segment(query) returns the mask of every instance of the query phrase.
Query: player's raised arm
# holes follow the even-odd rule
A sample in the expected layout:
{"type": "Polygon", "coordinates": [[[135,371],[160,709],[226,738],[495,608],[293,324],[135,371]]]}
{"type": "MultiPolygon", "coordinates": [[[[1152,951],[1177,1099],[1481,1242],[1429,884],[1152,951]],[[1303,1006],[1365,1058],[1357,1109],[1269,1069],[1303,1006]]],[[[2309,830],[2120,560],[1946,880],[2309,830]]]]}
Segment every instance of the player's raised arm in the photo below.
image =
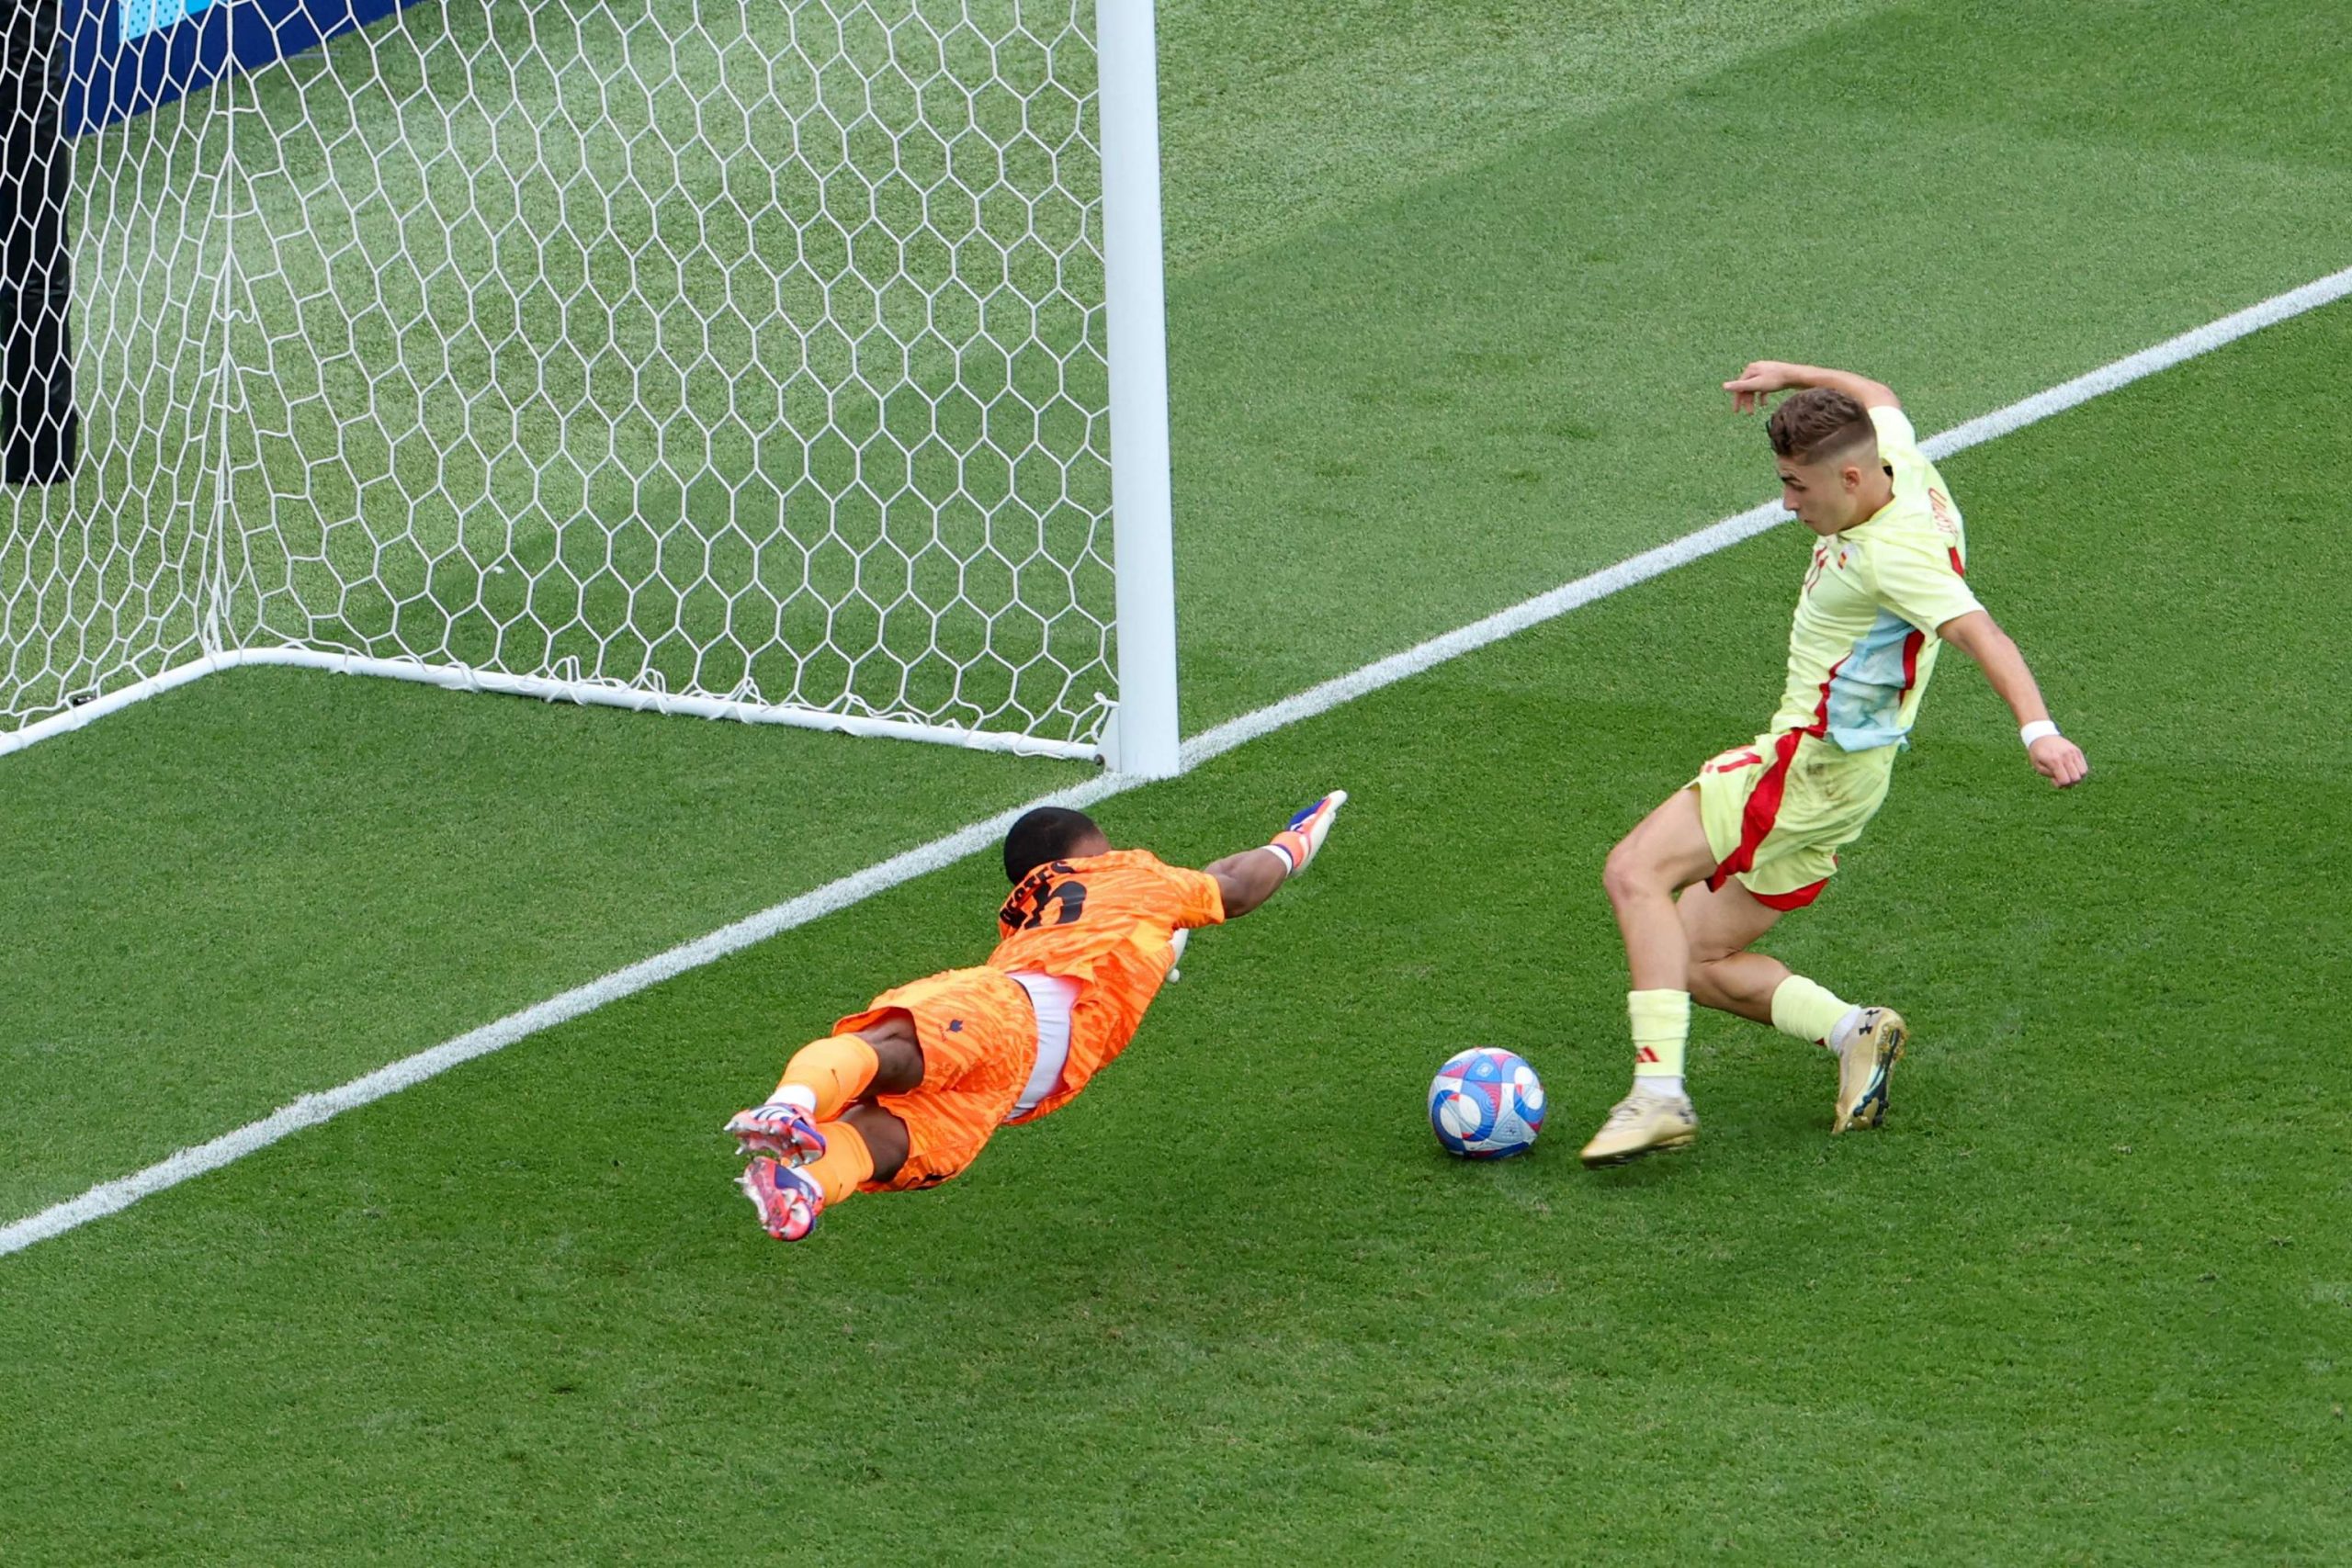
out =
{"type": "Polygon", "coordinates": [[[2020,727],[2020,735],[2034,768],[2056,787],[2067,788],[2086,777],[2090,769],[2080,749],[2064,737],[2051,719],[2037,683],[2018,647],[1985,611],[1979,610],[1953,618],[1937,628],[1939,637],[1967,653],[1982,669],[1997,694],[2008,704],[2020,727]]]}
{"type": "Polygon", "coordinates": [[[1864,408],[1901,408],[1900,400],[1887,385],[1848,371],[1769,360],[1749,363],[1736,378],[1724,384],[1724,389],[1733,394],[1736,411],[1743,412],[1760,411],[1765,397],[1777,391],[1822,387],[1846,394],[1864,408]]]}
{"type": "Polygon", "coordinates": [[[1202,869],[1220,885],[1226,919],[1235,919],[1258,908],[1290,876],[1303,871],[1317,852],[1348,795],[1342,790],[1330,792],[1296,814],[1268,843],[1219,860],[1202,869]]]}

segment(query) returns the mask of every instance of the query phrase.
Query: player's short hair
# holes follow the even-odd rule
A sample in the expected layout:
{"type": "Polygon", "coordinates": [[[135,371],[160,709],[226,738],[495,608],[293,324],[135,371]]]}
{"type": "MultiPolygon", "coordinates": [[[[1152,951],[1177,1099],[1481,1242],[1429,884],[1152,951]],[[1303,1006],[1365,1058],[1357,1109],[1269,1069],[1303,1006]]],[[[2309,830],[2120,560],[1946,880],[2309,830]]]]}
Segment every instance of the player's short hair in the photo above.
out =
{"type": "Polygon", "coordinates": [[[1023,814],[1008,832],[1003,846],[1004,867],[1009,882],[1016,884],[1035,867],[1067,856],[1076,845],[1101,831],[1092,819],[1080,811],[1055,807],[1041,807],[1023,814]]]}
{"type": "Polygon", "coordinates": [[[1849,395],[1825,387],[1802,389],[1785,400],[1770,413],[1767,433],[1777,457],[1805,464],[1874,439],[1876,433],[1867,411],[1849,395]]]}

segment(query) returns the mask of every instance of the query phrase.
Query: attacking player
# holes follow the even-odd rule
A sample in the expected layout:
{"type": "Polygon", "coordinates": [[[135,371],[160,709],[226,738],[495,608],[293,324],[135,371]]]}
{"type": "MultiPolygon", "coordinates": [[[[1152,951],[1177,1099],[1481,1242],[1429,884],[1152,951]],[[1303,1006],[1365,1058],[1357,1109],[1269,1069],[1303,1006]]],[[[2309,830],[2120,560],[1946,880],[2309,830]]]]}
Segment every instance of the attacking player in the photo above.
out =
{"type": "Polygon", "coordinates": [[[1751,947],[1785,912],[1813,903],[1835,871],[1838,848],[1856,840],[1883,800],[1943,642],[1972,657],[2015,715],[2032,767],[2060,789],[2079,783],[2089,772],[2081,750],[2057,732],[2023,657],[1967,587],[1963,519],[1889,387],[1848,372],[1766,360],[1724,385],[1739,412],[1760,409],[1768,394],[1799,389],[1770,413],[1768,428],[1788,507],[1817,537],[1795,612],[1784,694],[1767,734],[1713,759],[1612,850],[1602,878],[1628,953],[1634,1084],[1581,1154],[1586,1166],[1607,1166],[1691,1143],[1698,1124],[1682,1077],[1691,1001],[1772,1026],[1835,1053],[1839,1069],[1832,1132],[1882,1123],[1890,1074],[1908,1035],[1905,1020],[1890,1008],[1855,1006],[1751,947]]]}
{"type": "Polygon", "coordinates": [[[1074,810],[1046,807],[1025,813],[1008,832],[1002,853],[1012,892],[999,912],[1000,943],[982,967],[949,971],[888,992],[793,1056],[768,1103],[739,1112],[725,1126],[751,1159],[740,1180],[770,1235],[790,1242],[808,1236],[825,1210],[854,1192],[934,1187],[966,1170],[1001,1124],[1035,1120],[1061,1108],[1125,1048],[1182,953],[1189,930],[1248,914],[1315,858],[1347,795],[1337,790],[1299,813],[1268,844],[1217,861],[1201,871],[1169,867],[1146,850],[1116,851],[1091,819],[1074,810]]]}

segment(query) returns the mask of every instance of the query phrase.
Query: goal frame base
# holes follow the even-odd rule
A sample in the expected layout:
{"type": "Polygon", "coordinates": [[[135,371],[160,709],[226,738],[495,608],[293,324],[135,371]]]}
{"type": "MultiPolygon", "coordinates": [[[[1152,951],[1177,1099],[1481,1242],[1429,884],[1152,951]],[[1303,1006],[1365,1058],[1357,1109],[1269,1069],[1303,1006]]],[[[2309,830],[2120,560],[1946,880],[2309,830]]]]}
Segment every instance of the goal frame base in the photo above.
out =
{"type": "MultiPolygon", "coordinates": [[[[1105,763],[1107,743],[1058,741],[1014,732],[971,728],[786,705],[667,693],[602,682],[511,674],[416,660],[386,659],[285,646],[223,650],[184,662],[0,737],[0,757],[76,729],[140,701],[182,687],[204,676],[240,668],[296,668],[392,679],[462,692],[487,693],[614,708],[949,745],[974,750],[1105,763]]],[[[1115,734],[1115,714],[1104,735],[1115,734]]]]}

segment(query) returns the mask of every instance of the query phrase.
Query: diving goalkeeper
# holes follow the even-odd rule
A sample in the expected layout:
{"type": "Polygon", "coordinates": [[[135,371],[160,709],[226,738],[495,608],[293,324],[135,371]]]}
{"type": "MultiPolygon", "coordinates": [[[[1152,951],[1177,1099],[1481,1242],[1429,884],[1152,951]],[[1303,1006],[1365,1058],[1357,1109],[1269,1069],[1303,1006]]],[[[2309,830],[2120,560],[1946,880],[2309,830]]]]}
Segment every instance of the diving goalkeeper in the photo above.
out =
{"type": "Polygon", "coordinates": [[[794,1055],[768,1102],[740,1112],[725,1125],[750,1160],[739,1181],[771,1236],[791,1242],[808,1236],[826,1209],[856,1192],[933,1187],[965,1171],[1001,1125],[1035,1120],[1061,1108],[1127,1045],[1193,929],[1248,914],[1315,858],[1347,795],[1337,790],[1299,813],[1268,843],[1195,870],[1170,867],[1145,850],[1115,851],[1095,823],[1077,810],[1042,807],[1018,818],[1003,842],[1004,869],[1014,888],[998,914],[1001,941],[983,966],[943,973],[887,992],[794,1055]]]}

